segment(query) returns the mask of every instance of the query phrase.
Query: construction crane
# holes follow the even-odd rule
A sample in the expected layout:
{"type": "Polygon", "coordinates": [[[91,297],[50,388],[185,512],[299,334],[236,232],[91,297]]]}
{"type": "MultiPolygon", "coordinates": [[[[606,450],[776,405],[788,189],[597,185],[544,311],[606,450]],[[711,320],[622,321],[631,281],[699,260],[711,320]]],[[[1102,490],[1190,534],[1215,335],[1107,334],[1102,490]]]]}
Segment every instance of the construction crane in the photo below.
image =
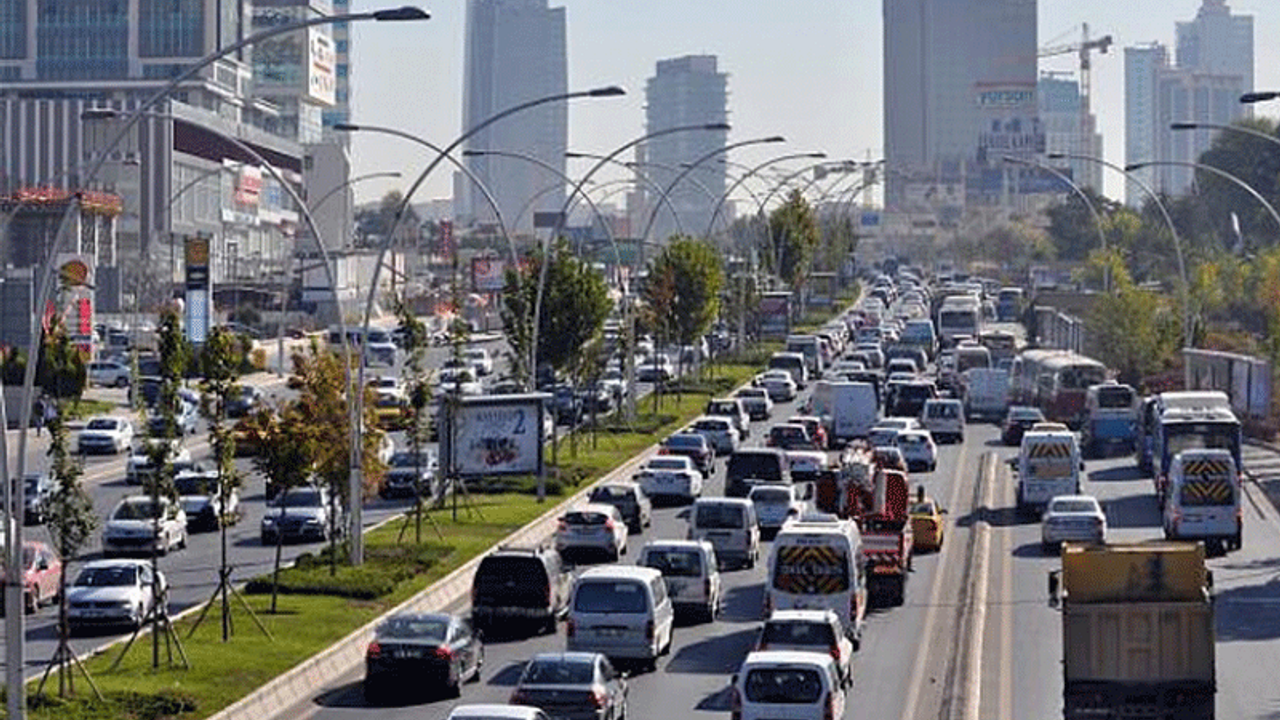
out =
{"type": "Polygon", "coordinates": [[[1091,52],[1095,51],[1106,55],[1114,41],[1111,35],[1105,35],[1096,39],[1090,39],[1089,24],[1082,23],[1082,42],[1041,48],[1038,53],[1039,58],[1053,57],[1073,53],[1078,53],[1080,65],[1081,133],[1092,133],[1090,104],[1091,96],[1091,52]]]}

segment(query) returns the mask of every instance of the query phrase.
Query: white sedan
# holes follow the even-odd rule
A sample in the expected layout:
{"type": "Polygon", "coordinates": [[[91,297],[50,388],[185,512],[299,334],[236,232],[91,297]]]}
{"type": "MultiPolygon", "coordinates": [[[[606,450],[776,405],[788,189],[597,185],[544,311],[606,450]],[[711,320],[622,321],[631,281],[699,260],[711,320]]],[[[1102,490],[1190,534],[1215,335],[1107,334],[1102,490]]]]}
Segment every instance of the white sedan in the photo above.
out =
{"type": "Polygon", "coordinates": [[[898,430],[894,442],[901,452],[910,472],[933,472],[937,466],[937,448],[930,431],[921,429],[898,430]]]}
{"type": "Polygon", "coordinates": [[[731,418],[720,416],[702,416],[695,419],[689,427],[690,431],[699,433],[705,436],[709,444],[713,446],[717,455],[726,456],[730,455],[737,450],[740,442],[740,435],[731,418]]]}
{"type": "Polygon", "coordinates": [[[98,416],[90,419],[80,433],[78,439],[78,449],[81,454],[98,453],[105,453],[117,454],[131,447],[134,435],[134,428],[128,419],[110,416],[98,416]]]}
{"type": "Polygon", "coordinates": [[[186,514],[182,507],[165,496],[160,496],[158,505],[150,495],[136,495],[123,497],[109,515],[104,530],[102,543],[104,556],[135,554],[150,554],[153,549],[160,554],[166,554],[172,550],[186,548],[188,536],[186,514]]]}
{"type": "Polygon", "coordinates": [[[107,387],[127,387],[130,382],[131,371],[128,365],[120,362],[103,360],[89,363],[87,369],[88,382],[92,385],[107,387]]]}
{"type": "Polygon", "coordinates": [[[153,605],[153,597],[158,596],[162,607],[167,605],[168,584],[163,573],[158,572],[153,576],[150,562],[146,560],[129,559],[125,560],[103,560],[87,563],[67,589],[67,611],[69,625],[73,631],[88,627],[107,625],[127,625],[137,629],[149,619],[153,605]],[[153,593],[153,577],[160,591],[153,593]]]}
{"type": "Polygon", "coordinates": [[[1077,541],[1099,543],[1105,542],[1107,523],[1105,515],[1097,499],[1087,495],[1067,495],[1054,497],[1049,503],[1042,517],[1042,546],[1046,552],[1052,552],[1064,541],[1077,541]]]}
{"type": "Polygon", "coordinates": [[[787,370],[769,370],[756,377],[755,384],[759,387],[764,388],[773,402],[785,402],[795,399],[798,390],[795,381],[787,370]]]}
{"type": "Polygon", "coordinates": [[[611,561],[616,561],[625,553],[629,530],[617,507],[600,503],[589,503],[567,512],[560,518],[555,537],[556,550],[563,555],[567,552],[590,550],[602,551],[611,561]]]}

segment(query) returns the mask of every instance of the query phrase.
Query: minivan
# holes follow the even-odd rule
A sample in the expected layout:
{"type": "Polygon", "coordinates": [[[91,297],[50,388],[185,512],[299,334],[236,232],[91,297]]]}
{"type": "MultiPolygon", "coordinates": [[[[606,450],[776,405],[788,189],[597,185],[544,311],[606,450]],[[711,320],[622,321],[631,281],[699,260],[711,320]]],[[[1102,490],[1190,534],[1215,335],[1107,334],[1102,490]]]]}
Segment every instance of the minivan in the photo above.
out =
{"type": "Polygon", "coordinates": [[[762,481],[790,483],[791,479],[788,462],[784,451],[776,448],[750,448],[737,450],[729,458],[726,469],[725,496],[741,498],[747,495],[753,483],[762,481]]]}
{"type": "Polygon", "coordinates": [[[828,653],[781,650],[750,651],[733,680],[732,717],[739,720],[798,719],[843,718],[845,711],[845,694],[835,660],[828,653]]]}
{"type": "Polygon", "coordinates": [[[647,543],[641,551],[637,565],[656,569],[661,572],[674,608],[678,611],[689,611],[699,615],[707,622],[713,622],[719,611],[722,597],[722,587],[715,548],[707,541],[671,540],[654,540],[647,543]]]}
{"type": "Polygon", "coordinates": [[[925,429],[929,430],[938,441],[963,442],[965,427],[965,420],[964,407],[962,401],[955,399],[934,398],[926,401],[921,413],[921,423],[925,429]]]}
{"type": "Polygon", "coordinates": [[[754,507],[750,501],[744,498],[709,497],[698,499],[688,511],[688,525],[687,538],[691,540],[705,540],[713,545],[722,570],[732,562],[738,568],[754,568],[759,556],[760,533],[754,507]]]}
{"type": "Polygon", "coordinates": [[[673,642],[674,610],[661,572],[648,566],[596,566],[580,574],[574,584],[569,610],[566,632],[566,651],[598,652],[613,660],[639,660],[654,669],[658,657],[669,652],[673,642]]]}
{"type": "Polygon", "coordinates": [[[482,559],[475,572],[471,589],[472,623],[478,629],[487,631],[517,623],[531,623],[544,632],[554,632],[557,619],[566,606],[570,587],[570,575],[565,571],[559,553],[548,547],[529,548],[501,547],[482,559]]]}
{"type": "Polygon", "coordinates": [[[808,370],[809,365],[804,354],[793,352],[780,352],[772,355],[769,361],[768,369],[774,369],[785,370],[790,373],[798,389],[804,389],[807,385],[809,374],[808,370]]]}

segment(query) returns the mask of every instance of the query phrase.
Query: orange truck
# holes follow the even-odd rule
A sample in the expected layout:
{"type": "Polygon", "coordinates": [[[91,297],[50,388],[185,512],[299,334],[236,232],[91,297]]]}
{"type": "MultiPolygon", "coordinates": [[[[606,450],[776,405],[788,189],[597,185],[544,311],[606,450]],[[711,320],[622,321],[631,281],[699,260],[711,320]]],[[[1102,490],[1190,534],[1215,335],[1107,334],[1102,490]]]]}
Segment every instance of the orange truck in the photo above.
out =
{"type": "Polygon", "coordinates": [[[905,600],[906,585],[911,568],[914,536],[908,511],[910,495],[907,473],[889,469],[877,469],[873,476],[873,488],[870,505],[856,516],[862,535],[863,556],[869,597],[873,603],[900,606],[905,600]]]}

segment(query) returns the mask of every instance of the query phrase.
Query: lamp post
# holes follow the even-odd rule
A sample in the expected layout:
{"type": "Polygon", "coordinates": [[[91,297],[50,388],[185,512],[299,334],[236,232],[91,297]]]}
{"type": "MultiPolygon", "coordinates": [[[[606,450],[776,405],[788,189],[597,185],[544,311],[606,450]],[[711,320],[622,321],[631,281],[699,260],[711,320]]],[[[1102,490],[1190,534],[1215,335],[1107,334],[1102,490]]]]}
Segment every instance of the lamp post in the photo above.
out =
{"type": "MultiPolygon", "coordinates": [[[[1094,220],[1098,232],[1101,250],[1105,253],[1109,247],[1102,218],[1096,206],[1080,186],[1067,175],[1058,169],[1033,159],[1010,155],[1002,155],[1003,161],[1037,168],[1048,172],[1061,181],[1067,184],[1084,202],[1094,220]]],[[[1103,288],[1104,292],[1110,292],[1110,267],[1109,262],[1104,268],[1103,288]]]]}
{"type": "MultiPolygon", "coordinates": [[[[660,192],[661,188],[649,175],[640,171],[636,163],[623,162],[610,157],[606,162],[620,166],[634,173],[636,177],[650,189],[660,192]]],[[[565,157],[569,159],[590,159],[599,161],[604,159],[604,156],[598,154],[579,152],[566,152],[565,157]]],[[[674,222],[678,228],[682,228],[681,217],[667,198],[666,204],[669,211],[672,215],[674,222]]],[[[573,206],[571,202],[569,208],[570,212],[573,206]]],[[[656,166],[654,163],[646,163],[656,166]]],[[[572,181],[568,181],[571,186],[572,181]]]]}
{"type": "Polygon", "coordinates": [[[763,170],[779,163],[800,159],[808,159],[823,160],[827,158],[827,153],[819,151],[804,153],[794,153],[777,156],[747,169],[747,171],[737,178],[733,183],[717,200],[710,218],[704,237],[709,238],[714,230],[714,224],[724,204],[733,193],[749,179],[756,176],[763,170]]]}
{"type": "Polygon", "coordinates": [[[1191,321],[1189,287],[1181,240],[1171,216],[1162,198],[1146,183],[1133,173],[1125,168],[1104,159],[1082,154],[1057,152],[1048,154],[1048,159],[1072,159],[1092,162],[1122,174],[1141,189],[1156,205],[1168,227],[1175,245],[1175,249],[1181,283],[1181,298],[1183,321],[1184,342],[1189,348],[1191,341],[1191,321]]]}
{"type": "MultiPolygon", "coordinates": [[[[779,190],[789,185],[792,180],[812,170],[825,164],[825,162],[821,161],[802,168],[784,177],[773,187],[760,204],[758,211],[759,216],[764,219],[764,229],[769,246],[773,244],[772,231],[766,213],[768,204],[779,190]]],[[[781,247],[779,246],[774,252],[775,270],[781,279],[781,247]]]]}
{"type": "Polygon", "coordinates": [[[1126,171],[1135,171],[1149,167],[1162,166],[1182,167],[1210,173],[1229,181],[1245,190],[1265,208],[1279,229],[1280,227],[1280,214],[1273,205],[1244,180],[1237,176],[1220,168],[1202,163],[1186,161],[1170,161],[1148,161],[1130,164],[1125,166],[1126,171]]]}

